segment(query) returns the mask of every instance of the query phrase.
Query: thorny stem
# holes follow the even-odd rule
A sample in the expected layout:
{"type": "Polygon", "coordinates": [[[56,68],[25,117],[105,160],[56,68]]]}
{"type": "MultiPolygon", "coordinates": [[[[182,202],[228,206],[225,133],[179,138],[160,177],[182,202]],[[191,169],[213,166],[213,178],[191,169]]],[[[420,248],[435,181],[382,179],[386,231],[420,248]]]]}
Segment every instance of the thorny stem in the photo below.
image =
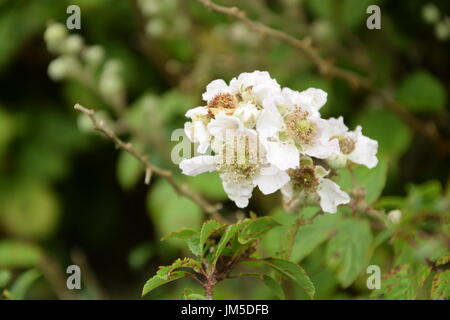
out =
{"type": "Polygon", "coordinates": [[[444,155],[450,154],[450,142],[441,136],[433,123],[424,123],[408,111],[405,106],[397,102],[389,95],[383,91],[374,87],[371,80],[348,70],[337,67],[330,61],[320,56],[319,52],[312,44],[311,38],[307,37],[303,39],[299,39],[287,33],[267,26],[262,23],[254,21],[248,18],[246,12],[236,7],[229,7],[218,5],[209,0],[196,0],[207,8],[212,10],[235,18],[239,20],[252,30],[259,33],[282,41],[293,47],[298,49],[307,55],[317,67],[320,73],[325,76],[339,78],[345,81],[355,88],[362,88],[380,97],[385,103],[385,107],[393,112],[414,131],[426,137],[436,145],[440,153],[444,155]]]}
{"type": "Polygon", "coordinates": [[[90,119],[95,129],[103,134],[115,143],[117,147],[129,153],[141,163],[145,167],[146,177],[146,183],[150,183],[150,175],[154,173],[165,179],[179,195],[190,199],[199,205],[204,211],[215,219],[223,223],[226,223],[225,219],[221,216],[217,205],[209,204],[201,195],[191,191],[185,185],[179,185],[173,177],[172,172],[161,168],[147,161],[148,157],[138,152],[131,143],[127,143],[120,139],[112,130],[105,126],[104,122],[96,117],[94,110],[86,108],[77,103],[73,108],[87,115],[90,119]]]}

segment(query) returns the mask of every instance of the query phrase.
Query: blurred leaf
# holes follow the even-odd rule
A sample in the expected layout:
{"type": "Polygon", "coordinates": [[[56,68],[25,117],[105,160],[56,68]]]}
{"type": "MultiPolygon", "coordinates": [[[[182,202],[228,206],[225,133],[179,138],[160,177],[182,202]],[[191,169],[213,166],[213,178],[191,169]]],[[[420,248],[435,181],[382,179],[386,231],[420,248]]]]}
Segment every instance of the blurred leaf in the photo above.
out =
{"type": "Polygon", "coordinates": [[[432,285],[431,294],[431,298],[434,300],[449,300],[450,298],[450,270],[447,270],[443,271],[437,272],[433,278],[432,285]]]}
{"type": "MultiPolygon", "coordinates": [[[[360,166],[352,170],[354,174],[358,187],[364,187],[366,193],[365,198],[367,204],[371,204],[377,200],[381,194],[384,188],[386,181],[388,170],[388,162],[386,157],[379,155],[379,161],[376,167],[372,169],[368,169],[368,168],[364,166],[360,166]]],[[[351,190],[355,187],[351,173],[348,169],[341,169],[337,171],[339,175],[338,179],[338,183],[342,188],[347,190],[351,190]]]]}
{"type": "Polygon", "coordinates": [[[165,180],[160,180],[152,184],[148,199],[148,207],[150,211],[150,215],[157,229],[159,235],[163,235],[178,231],[183,228],[190,228],[196,230],[200,229],[203,216],[201,209],[193,202],[186,198],[179,196],[165,180]]]}
{"type": "Polygon", "coordinates": [[[368,136],[370,138],[378,141],[379,154],[400,155],[409,148],[412,137],[412,135],[410,130],[403,121],[402,121],[390,111],[382,108],[371,108],[364,112],[358,119],[358,123],[362,126],[364,135],[368,136]],[[389,131],[385,129],[389,127],[389,131]]]}
{"type": "Polygon", "coordinates": [[[313,299],[315,291],[314,285],[304,270],[298,265],[290,261],[281,259],[272,258],[268,258],[263,260],[263,261],[275,270],[282,274],[282,275],[295,282],[306,292],[311,299],[313,299]]]}
{"type": "Polygon", "coordinates": [[[265,285],[269,288],[276,297],[282,300],[286,299],[285,298],[284,292],[282,287],[280,283],[272,277],[266,274],[258,273],[243,273],[238,276],[248,276],[255,277],[263,281],[265,285]]]}
{"type": "Polygon", "coordinates": [[[131,155],[123,150],[119,156],[117,166],[117,172],[118,180],[122,187],[127,190],[133,187],[141,176],[144,170],[142,164],[131,155]]]}
{"type": "Polygon", "coordinates": [[[312,224],[299,227],[296,237],[291,255],[291,261],[298,262],[308,255],[325,241],[330,238],[334,230],[338,227],[342,217],[339,213],[335,214],[331,214],[321,215],[316,218],[312,224]]]}
{"type": "Polygon", "coordinates": [[[6,148],[7,148],[14,135],[15,127],[14,119],[13,116],[8,113],[2,108],[0,106],[0,159],[2,158],[6,148]]]}
{"type": "Polygon", "coordinates": [[[338,281],[344,288],[350,286],[356,279],[368,262],[372,240],[372,236],[369,222],[365,220],[359,220],[346,218],[337,226],[337,235],[328,242],[325,259],[328,266],[336,272],[338,281]]]}
{"type": "Polygon", "coordinates": [[[11,295],[12,299],[19,300],[21,300],[25,298],[27,292],[33,283],[41,276],[40,272],[34,269],[32,269],[27,271],[20,275],[18,279],[15,281],[10,290],[11,295]]]}
{"type": "Polygon", "coordinates": [[[6,269],[4,270],[0,270],[0,288],[3,288],[7,286],[12,277],[12,275],[10,271],[6,269]]]}
{"type": "Polygon", "coordinates": [[[156,288],[162,285],[166,284],[170,282],[178,279],[192,276],[192,274],[188,272],[180,271],[176,271],[172,273],[171,273],[170,277],[166,279],[163,279],[156,275],[147,281],[143,288],[142,295],[143,296],[149,293],[156,288]]]}
{"type": "Polygon", "coordinates": [[[143,244],[138,246],[131,251],[128,256],[128,263],[131,268],[136,270],[142,268],[150,259],[154,254],[155,253],[155,249],[153,244],[149,243],[145,243],[143,244]]]}
{"type": "Polygon", "coordinates": [[[53,191],[46,186],[35,183],[19,186],[11,190],[7,194],[0,205],[0,225],[7,229],[10,233],[28,238],[45,238],[51,235],[55,230],[58,224],[59,218],[59,205],[58,200],[53,191]]]}
{"type": "Polygon", "coordinates": [[[193,293],[193,291],[189,288],[185,288],[184,291],[184,299],[187,300],[208,300],[205,296],[201,294],[193,293]]]}
{"type": "Polygon", "coordinates": [[[411,110],[417,112],[434,112],[443,111],[446,103],[446,91],[440,81],[427,71],[418,71],[405,78],[398,89],[397,98],[411,110]]]}
{"type": "Polygon", "coordinates": [[[381,285],[381,289],[376,289],[372,291],[371,296],[372,299],[395,300],[410,300],[414,299],[416,294],[412,279],[412,273],[411,266],[407,264],[397,266],[386,275],[382,277],[381,285]]]}
{"type": "Polygon", "coordinates": [[[33,245],[22,242],[11,240],[0,240],[0,268],[26,268],[35,266],[40,262],[41,253],[39,249],[33,245]]]}
{"type": "Polygon", "coordinates": [[[429,276],[430,275],[432,270],[430,266],[424,264],[419,266],[417,274],[418,274],[418,281],[419,287],[422,287],[429,276]]]}
{"type": "Polygon", "coordinates": [[[217,173],[203,173],[203,174],[188,178],[187,182],[192,189],[208,197],[219,200],[224,200],[228,198],[223,188],[221,179],[217,173]]]}
{"type": "Polygon", "coordinates": [[[342,3],[343,9],[342,16],[343,14],[342,21],[347,27],[351,29],[359,27],[362,28],[366,28],[366,19],[370,16],[366,12],[367,6],[375,4],[378,2],[375,0],[343,0],[342,3]]]}

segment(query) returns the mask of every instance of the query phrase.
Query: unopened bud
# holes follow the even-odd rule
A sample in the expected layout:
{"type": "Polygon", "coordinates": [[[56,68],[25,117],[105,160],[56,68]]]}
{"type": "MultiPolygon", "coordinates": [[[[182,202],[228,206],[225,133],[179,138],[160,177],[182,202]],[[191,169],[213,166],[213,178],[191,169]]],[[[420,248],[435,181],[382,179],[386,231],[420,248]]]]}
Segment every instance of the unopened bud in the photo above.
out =
{"type": "Polygon", "coordinates": [[[65,39],[64,49],[65,53],[72,54],[77,54],[82,50],[84,43],[83,39],[80,35],[76,34],[75,34],[68,36],[66,40],[65,39]]]}
{"type": "Polygon", "coordinates": [[[64,25],[57,23],[48,26],[44,34],[44,39],[50,51],[55,52],[59,52],[61,49],[67,36],[67,30],[64,25]]]}
{"type": "Polygon", "coordinates": [[[73,58],[66,56],[62,56],[60,57],[55,59],[49,64],[48,69],[48,74],[51,79],[55,81],[61,80],[69,75],[75,70],[76,66],[76,62],[73,58]]]}
{"type": "Polygon", "coordinates": [[[83,56],[87,63],[91,65],[96,65],[100,64],[104,57],[104,51],[102,47],[97,45],[93,46],[91,46],[86,49],[83,54],[83,56]]]}
{"type": "Polygon", "coordinates": [[[440,14],[439,9],[433,4],[431,4],[429,3],[422,8],[422,16],[425,21],[426,22],[431,24],[436,22],[439,20],[440,14]]]}
{"type": "Polygon", "coordinates": [[[395,224],[399,224],[401,220],[402,214],[400,210],[393,210],[388,213],[388,218],[391,223],[395,224]]]}

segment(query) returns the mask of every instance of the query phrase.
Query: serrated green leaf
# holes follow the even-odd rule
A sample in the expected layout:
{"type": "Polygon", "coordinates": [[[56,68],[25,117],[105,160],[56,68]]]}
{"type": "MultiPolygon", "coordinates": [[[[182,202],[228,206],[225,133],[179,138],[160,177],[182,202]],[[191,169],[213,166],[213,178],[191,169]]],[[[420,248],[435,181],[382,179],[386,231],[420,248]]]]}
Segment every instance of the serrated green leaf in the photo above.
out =
{"type": "Polygon", "coordinates": [[[172,232],[161,238],[161,241],[165,241],[164,240],[176,238],[177,239],[188,239],[197,234],[198,234],[198,232],[192,229],[184,228],[178,231],[172,232]]]}
{"type": "Polygon", "coordinates": [[[369,222],[367,220],[345,219],[339,225],[337,229],[337,235],[328,242],[325,259],[328,266],[336,272],[339,283],[344,287],[350,286],[356,279],[366,265],[370,257],[372,240],[372,235],[369,222]]]}
{"type": "Polygon", "coordinates": [[[257,239],[270,230],[275,227],[281,225],[277,221],[270,217],[260,217],[262,218],[251,219],[245,220],[242,224],[239,233],[238,239],[241,244],[245,244],[252,240],[257,239]]]}
{"type": "Polygon", "coordinates": [[[187,239],[187,243],[188,247],[193,254],[200,257],[202,252],[201,253],[200,240],[200,236],[197,234],[187,239]]]}
{"type": "Polygon", "coordinates": [[[168,266],[161,266],[157,272],[157,276],[164,280],[166,280],[171,277],[171,275],[176,269],[185,268],[191,268],[197,272],[200,268],[200,262],[194,259],[188,258],[181,259],[179,258],[170,265],[168,266]]]}
{"type": "Polygon", "coordinates": [[[431,298],[434,300],[449,300],[450,298],[450,270],[447,270],[443,271],[437,272],[433,278],[431,292],[431,298]]]}
{"type": "Polygon", "coordinates": [[[263,281],[266,286],[275,294],[275,296],[282,300],[286,299],[285,298],[284,292],[280,283],[272,277],[266,274],[260,273],[243,273],[239,276],[244,276],[255,277],[263,281]]]}
{"type": "Polygon", "coordinates": [[[221,255],[227,244],[237,233],[241,227],[240,223],[236,223],[238,224],[231,225],[227,227],[218,244],[216,249],[213,254],[213,265],[215,265],[218,259],[221,255]]]}
{"type": "Polygon", "coordinates": [[[262,261],[284,276],[293,281],[297,283],[308,295],[312,300],[315,293],[315,289],[314,285],[309,277],[306,273],[305,270],[298,265],[290,261],[281,259],[271,258],[267,258],[262,261]]]}
{"type": "Polygon", "coordinates": [[[427,71],[417,71],[403,80],[398,90],[397,96],[398,100],[406,105],[410,110],[418,112],[435,112],[444,110],[447,97],[445,89],[439,80],[427,71]]]}
{"type": "Polygon", "coordinates": [[[199,244],[201,252],[200,255],[203,256],[204,254],[205,245],[209,237],[214,233],[223,227],[223,224],[220,223],[214,220],[209,220],[203,224],[200,234],[200,240],[199,244]]]}
{"type": "Polygon", "coordinates": [[[143,288],[142,295],[143,296],[147,294],[156,288],[162,285],[166,284],[170,282],[178,279],[192,276],[192,274],[188,272],[180,271],[176,271],[171,273],[170,277],[166,279],[163,279],[156,275],[147,281],[143,288]]]}
{"type": "Polygon", "coordinates": [[[386,275],[382,277],[381,285],[381,289],[375,289],[371,294],[371,299],[396,300],[411,300],[415,298],[415,289],[412,278],[413,274],[410,265],[405,264],[397,266],[386,275]]]}
{"type": "Polygon", "coordinates": [[[426,265],[420,265],[417,272],[418,283],[419,287],[422,287],[428,278],[431,273],[432,270],[430,266],[426,265]]]}

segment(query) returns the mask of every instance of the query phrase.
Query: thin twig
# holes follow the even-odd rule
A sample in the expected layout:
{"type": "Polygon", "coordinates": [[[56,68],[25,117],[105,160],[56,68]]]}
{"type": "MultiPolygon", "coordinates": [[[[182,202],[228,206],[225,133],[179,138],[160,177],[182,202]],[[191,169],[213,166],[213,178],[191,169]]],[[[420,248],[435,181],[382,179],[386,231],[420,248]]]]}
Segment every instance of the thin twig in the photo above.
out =
{"type": "Polygon", "coordinates": [[[438,132],[434,124],[424,123],[408,111],[405,106],[397,102],[391,97],[383,91],[374,87],[371,80],[348,70],[337,67],[331,61],[321,57],[318,51],[312,44],[312,40],[308,37],[303,39],[299,39],[287,33],[267,26],[261,23],[248,18],[246,12],[236,7],[227,7],[216,4],[209,0],[196,0],[207,8],[220,13],[230,16],[239,20],[249,27],[250,29],[263,35],[269,36],[284,42],[306,54],[317,67],[320,73],[325,76],[339,78],[345,81],[355,88],[362,88],[379,96],[385,103],[385,107],[392,111],[414,131],[430,139],[437,147],[442,154],[450,154],[450,142],[442,137],[438,132]]]}
{"type": "Polygon", "coordinates": [[[141,163],[145,168],[147,179],[148,181],[150,173],[154,173],[165,179],[179,195],[189,198],[200,206],[205,212],[209,214],[215,219],[223,223],[226,223],[225,219],[220,215],[217,205],[210,204],[199,194],[193,192],[184,186],[179,186],[174,178],[171,171],[163,169],[147,161],[148,157],[138,152],[131,143],[127,143],[120,139],[112,130],[105,126],[104,122],[96,117],[94,110],[86,108],[77,103],[73,108],[87,115],[90,119],[95,129],[103,133],[107,137],[115,143],[117,147],[129,153],[141,163]]]}

